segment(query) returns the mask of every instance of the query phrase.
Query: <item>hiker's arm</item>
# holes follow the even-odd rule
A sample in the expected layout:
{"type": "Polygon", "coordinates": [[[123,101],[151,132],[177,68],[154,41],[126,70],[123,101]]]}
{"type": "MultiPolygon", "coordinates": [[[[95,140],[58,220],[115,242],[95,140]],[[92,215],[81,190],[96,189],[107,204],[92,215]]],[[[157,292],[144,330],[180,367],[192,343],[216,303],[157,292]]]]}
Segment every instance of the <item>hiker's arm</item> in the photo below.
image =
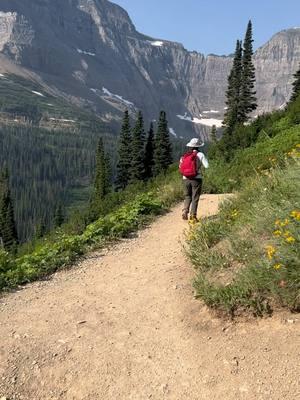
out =
{"type": "Polygon", "coordinates": [[[208,168],[209,166],[208,160],[207,159],[203,153],[201,153],[200,156],[200,160],[204,168],[208,168]]]}

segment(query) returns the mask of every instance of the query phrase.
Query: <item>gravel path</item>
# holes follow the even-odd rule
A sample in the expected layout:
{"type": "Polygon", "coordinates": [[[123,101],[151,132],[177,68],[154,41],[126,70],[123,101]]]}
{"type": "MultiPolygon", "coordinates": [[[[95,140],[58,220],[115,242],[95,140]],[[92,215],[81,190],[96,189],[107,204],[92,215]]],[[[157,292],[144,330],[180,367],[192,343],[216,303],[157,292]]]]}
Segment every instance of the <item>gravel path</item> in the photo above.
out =
{"type": "MultiPolygon", "coordinates": [[[[193,270],[186,260],[182,251],[183,234],[186,224],[180,219],[181,206],[159,219],[133,239],[123,241],[108,251],[93,254],[71,270],[58,273],[50,280],[29,285],[23,290],[0,298],[0,398],[5,395],[8,399],[39,400],[57,399],[76,400],[141,400],[145,399],[200,400],[265,400],[300,399],[299,369],[300,351],[300,329],[299,316],[281,313],[270,319],[233,322],[218,319],[199,301],[194,299],[192,285],[193,270]]],[[[216,214],[221,196],[205,195],[201,201],[202,215],[216,214]]]]}

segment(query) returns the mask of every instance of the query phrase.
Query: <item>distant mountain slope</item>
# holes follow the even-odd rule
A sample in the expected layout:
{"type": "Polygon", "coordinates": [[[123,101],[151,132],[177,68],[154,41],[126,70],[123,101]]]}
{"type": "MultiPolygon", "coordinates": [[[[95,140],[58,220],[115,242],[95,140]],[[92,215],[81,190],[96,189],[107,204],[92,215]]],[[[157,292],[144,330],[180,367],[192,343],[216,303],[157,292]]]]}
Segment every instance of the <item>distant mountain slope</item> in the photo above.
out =
{"type": "MultiPolygon", "coordinates": [[[[18,66],[21,73],[40,78],[40,82],[55,93],[82,107],[87,107],[95,112],[105,121],[119,121],[123,110],[128,107],[134,112],[136,108],[143,109],[148,120],[155,118],[162,107],[169,115],[170,125],[177,135],[190,135],[194,130],[206,137],[208,131],[203,124],[210,125],[216,120],[221,120],[224,112],[224,94],[232,61],[231,57],[209,56],[194,52],[188,52],[181,44],[152,38],[137,32],[126,11],[120,7],[106,0],[1,0],[0,9],[0,51],[2,55],[0,59],[0,72],[10,70],[7,66],[8,60],[18,66]]],[[[292,75],[300,62],[300,29],[293,29],[278,33],[264,46],[256,52],[255,59],[257,70],[257,89],[259,100],[259,112],[266,111],[279,107],[288,99],[292,75]]]]}

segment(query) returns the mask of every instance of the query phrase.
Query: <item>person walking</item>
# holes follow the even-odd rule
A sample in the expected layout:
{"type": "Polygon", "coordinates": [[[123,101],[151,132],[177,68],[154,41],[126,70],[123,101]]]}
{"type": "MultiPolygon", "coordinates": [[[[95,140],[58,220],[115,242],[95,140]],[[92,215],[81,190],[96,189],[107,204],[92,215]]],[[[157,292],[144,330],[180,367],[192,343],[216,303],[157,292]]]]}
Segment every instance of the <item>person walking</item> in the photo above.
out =
{"type": "Polygon", "coordinates": [[[201,171],[202,167],[208,168],[209,164],[207,159],[203,153],[198,150],[205,145],[197,138],[193,138],[187,145],[188,151],[181,157],[179,167],[180,172],[183,176],[183,183],[184,187],[185,195],[184,207],[182,213],[182,218],[187,221],[190,217],[190,222],[198,222],[197,215],[198,206],[202,189],[203,180],[201,171]]]}

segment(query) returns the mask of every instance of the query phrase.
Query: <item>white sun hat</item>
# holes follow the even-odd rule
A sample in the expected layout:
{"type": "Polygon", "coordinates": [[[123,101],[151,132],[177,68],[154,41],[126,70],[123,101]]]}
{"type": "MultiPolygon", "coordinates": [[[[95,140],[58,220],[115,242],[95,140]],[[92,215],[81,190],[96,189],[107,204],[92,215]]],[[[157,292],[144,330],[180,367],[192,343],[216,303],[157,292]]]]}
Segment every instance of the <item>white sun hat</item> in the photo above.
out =
{"type": "Polygon", "coordinates": [[[198,138],[194,138],[185,146],[195,148],[203,147],[204,145],[204,143],[199,141],[201,140],[198,138]]]}

